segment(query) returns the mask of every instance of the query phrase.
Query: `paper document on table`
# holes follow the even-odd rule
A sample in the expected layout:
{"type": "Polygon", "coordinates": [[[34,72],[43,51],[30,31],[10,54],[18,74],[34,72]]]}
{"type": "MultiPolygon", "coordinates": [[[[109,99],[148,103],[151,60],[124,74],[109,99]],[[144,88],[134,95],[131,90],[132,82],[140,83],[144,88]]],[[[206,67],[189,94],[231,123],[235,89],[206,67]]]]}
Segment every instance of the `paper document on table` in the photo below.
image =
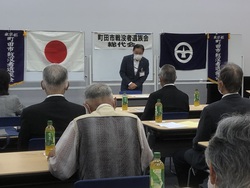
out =
{"type": "Polygon", "coordinates": [[[179,122],[179,124],[182,124],[188,127],[193,128],[197,128],[198,126],[198,122],[190,121],[181,121],[183,122],[179,122]]]}
{"type": "Polygon", "coordinates": [[[184,127],[186,126],[178,123],[170,122],[168,123],[158,123],[158,125],[162,127],[173,128],[179,128],[184,127]]]}
{"type": "Polygon", "coordinates": [[[135,111],[139,112],[143,112],[145,107],[137,107],[139,108],[134,108],[135,111]]]}
{"type": "Polygon", "coordinates": [[[187,127],[192,128],[196,128],[198,123],[197,122],[187,121],[182,121],[184,122],[174,123],[176,122],[171,122],[165,123],[167,122],[163,123],[165,122],[161,123],[157,123],[158,125],[162,127],[173,128],[182,128],[187,127]]]}

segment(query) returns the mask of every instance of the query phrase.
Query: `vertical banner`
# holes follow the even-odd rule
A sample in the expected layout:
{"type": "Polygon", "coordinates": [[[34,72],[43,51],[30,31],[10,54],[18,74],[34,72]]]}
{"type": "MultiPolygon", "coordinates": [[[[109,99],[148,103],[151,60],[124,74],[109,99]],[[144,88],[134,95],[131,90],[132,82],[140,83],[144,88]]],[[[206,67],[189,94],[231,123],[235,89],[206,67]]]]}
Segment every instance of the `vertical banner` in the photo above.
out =
{"type": "Polygon", "coordinates": [[[227,63],[228,59],[228,44],[229,34],[227,33],[223,33],[221,34],[209,34],[208,41],[208,80],[212,82],[217,82],[220,72],[221,67],[227,63]]]}
{"type": "Polygon", "coordinates": [[[27,31],[27,71],[42,71],[44,68],[52,63],[56,63],[66,67],[68,71],[84,71],[84,32],[56,32],[50,31],[52,32],[42,31],[27,31]]]}
{"type": "Polygon", "coordinates": [[[161,67],[165,64],[169,64],[173,65],[176,69],[177,70],[186,70],[205,69],[206,67],[206,57],[207,41],[207,37],[205,33],[203,34],[178,34],[166,33],[162,33],[160,37],[160,67],[161,67]]]}
{"type": "Polygon", "coordinates": [[[23,82],[24,76],[24,32],[20,30],[0,30],[0,68],[7,70],[10,75],[10,85],[18,84],[19,83],[23,82]]]}

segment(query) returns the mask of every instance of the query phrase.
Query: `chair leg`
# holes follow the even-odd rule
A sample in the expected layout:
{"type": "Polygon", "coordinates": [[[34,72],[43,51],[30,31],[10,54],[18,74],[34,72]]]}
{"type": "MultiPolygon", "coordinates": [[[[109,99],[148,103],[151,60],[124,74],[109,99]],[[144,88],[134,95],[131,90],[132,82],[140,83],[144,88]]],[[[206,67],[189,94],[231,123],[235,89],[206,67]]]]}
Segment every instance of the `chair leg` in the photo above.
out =
{"type": "Polygon", "coordinates": [[[194,176],[195,174],[195,172],[193,168],[191,166],[188,172],[187,186],[188,188],[190,184],[191,174],[192,172],[194,176]]]}
{"type": "Polygon", "coordinates": [[[176,175],[176,173],[172,168],[172,157],[170,157],[169,160],[169,164],[170,172],[175,175],[176,175]]]}

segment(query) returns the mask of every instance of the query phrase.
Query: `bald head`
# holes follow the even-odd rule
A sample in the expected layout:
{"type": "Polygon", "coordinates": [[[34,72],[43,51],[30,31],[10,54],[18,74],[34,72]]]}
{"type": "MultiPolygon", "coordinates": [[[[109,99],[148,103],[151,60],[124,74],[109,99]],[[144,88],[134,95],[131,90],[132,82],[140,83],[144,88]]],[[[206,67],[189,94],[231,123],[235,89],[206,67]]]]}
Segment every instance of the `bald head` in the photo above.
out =
{"type": "Polygon", "coordinates": [[[95,84],[93,84],[87,87],[85,91],[85,101],[87,105],[88,109],[90,112],[95,111],[98,106],[105,103],[108,104],[109,104],[114,107],[115,107],[115,102],[113,98],[112,90],[111,89],[108,85],[99,83],[95,84]]]}
{"type": "Polygon", "coordinates": [[[68,74],[67,69],[60,65],[56,64],[54,64],[47,66],[43,71],[43,76],[42,87],[46,92],[48,94],[64,94],[68,87],[68,74]]]}

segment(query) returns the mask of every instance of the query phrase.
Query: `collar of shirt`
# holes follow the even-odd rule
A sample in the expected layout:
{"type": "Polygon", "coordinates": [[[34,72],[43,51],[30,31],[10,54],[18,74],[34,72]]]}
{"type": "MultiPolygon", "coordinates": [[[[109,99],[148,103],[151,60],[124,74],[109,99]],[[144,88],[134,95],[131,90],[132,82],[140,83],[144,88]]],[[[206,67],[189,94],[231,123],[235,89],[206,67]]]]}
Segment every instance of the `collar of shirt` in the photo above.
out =
{"type": "Polygon", "coordinates": [[[101,104],[97,107],[96,111],[97,111],[102,108],[105,107],[112,107],[113,108],[110,104],[104,103],[102,104],[101,104]]]}
{"type": "Polygon", "coordinates": [[[96,110],[91,113],[91,114],[95,116],[95,115],[98,116],[109,116],[114,115],[115,111],[114,107],[112,105],[105,103],[100,105],[99,105],[96,110]]]}
{"type": "Polygon", "coordinates": [[[63,94],[51,94],[53,95],[48,95],[46,98],[57,96],[65,97],[64,96],[63,94]]]}
{"type": "Polygon", "coordinates": [[[226,96],[238,94],[238,92],[234,92],[236,93],[228,93],[222,96],[222,98],[226,97],[226,96]]]}
{"type": "Polygon", "coordinates": [[[140,61],[138,61],[134,60],[134,75],[135,73],[135,76],[138,71],[138,69],[140,61]]]}
{"type": "Polygon", "coordinates": [[[169,86],[171,86],[169,85],[174,86],[174,84],[172,83],[168,84],[166,84],[162,87],[169,86]]]}

